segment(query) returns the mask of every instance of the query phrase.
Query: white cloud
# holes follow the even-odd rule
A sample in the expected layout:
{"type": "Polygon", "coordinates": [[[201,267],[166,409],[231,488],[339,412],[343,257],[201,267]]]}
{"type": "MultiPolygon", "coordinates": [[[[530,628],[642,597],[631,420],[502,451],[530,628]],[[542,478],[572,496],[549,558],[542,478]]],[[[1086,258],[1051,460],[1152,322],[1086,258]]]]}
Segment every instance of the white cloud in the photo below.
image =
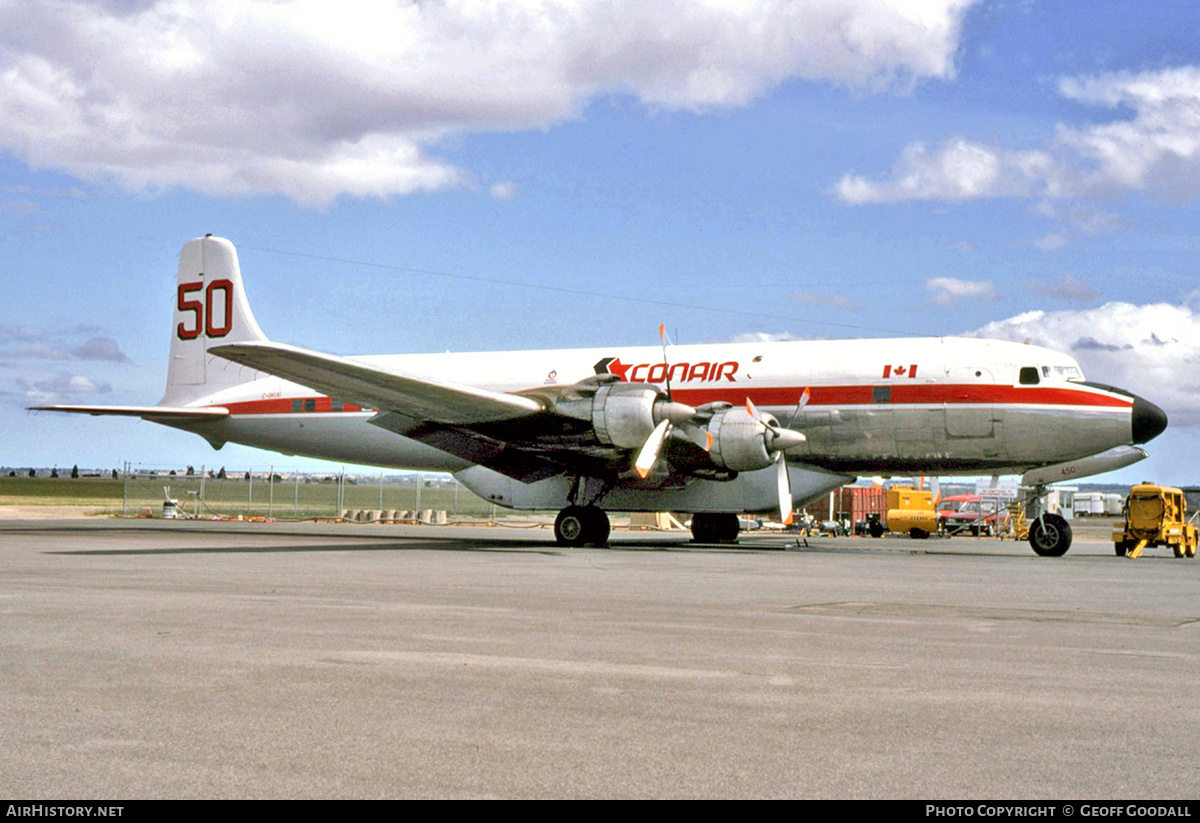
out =
{"type": "Polygon", "coordinates": [[[44,376],[36,377],[26,376],[16,378],[16,382],[22,393],[23,402],[33,405],[40,405],[70,402],[78,395],[102,394],[111,392],[111,385],[102,381],[95,381],[83,375],[74,375],[63,372],[49,377],[44,376]]]}
{"type": "Polygon", "coordinates": [[[8,350],[0,351],[6,357],[18,359],[65,360],[71,357],[68,352],[60,348],[53,347],[41,342],[36,341],[8,350]]]}
{"type": "Polygon", "coordinates": [[[97,360],[113,362],[125,362],[129,359],[120,349],[115,340],[107,337],[92,337],[74,349],[72,353],[76,358],[88,360],[97,360]]]}
{"type": "Polygon", "coordinates": [[[1038,248],[1045,251],[1053,251],[1064,247],[1068,244],[1069,240],[1064,234],[1058,233],[1050,233],[1034,240],[1033,245],[1038,248]]]}
{"type": "Polygon", "coordinates": [[[1023,341],[1070,353],[1078,359],[1089,380],[1115,385],[1142,395],[1168,412],[1172,427],[1200,428],[1200,315],[1190,308],[1166,304],[1137,305],[1120,302],[1112,302],[1091,310],[1050,312],[1032,311],[989,324],[974,332],[974,336],[1023,341]]]}
{"type": "Polygon", "coordinates": [[[489,188],[489,193],[493,198],[501,200],[508,200],[514,198],[517,194],[518,189],[515,183],[510,181],[493,183],[489,188]]]}
{"type": "Polygon", "coordinates": [[[1124,219],[1119,215],[1092,207],[1070,202],[1042,200],[1032,207],[1033,213],[1052,219],[1066,222],[1084,235],[1094,235],[1119,231],[1126,227],[1124,219]]]}
{"type": "Polygon", "coordinates": [[[924,143],[914,143],[904,148],[888,179],[875,182],[859,175],[847,174],[835,185],[834,194],[843,202],[854,204],[893,202],[908,200],[960,201],[993,196],[1027,196],[1041,190],[1039,182],[1047,176],[1053,165],[1050,156],[1040,151],[1009,151],[957,138],[932,149],[924,143]]]}
{"type": "Polygon", "coordinates": [[[0,323],[0,342],[14,341],[21,342],[31,342],[41,340],[44,336],[44,332],[40,327],[22,324],[18,324],[0,323]]]}
{"type": "MultiPolygon", "coordinates": [[[[1116,73],[1061,80],[1058,87],[1063,96],[1082,103],[1132,111],[1132,116],[1109,123],[1077,127],[1060,123],[1041,149],[1025,150],[1004,149],[957,136],[934,148],[917,142],[905,147],[889,174],[878,180],[848,173],[834,186],[834,195],[845,203],[856,204],[918,200],[958,201],[996,197],[1081,197],[1135,190],[1168,200],[1190,200],[1200,196],[1200,67],[1188,66],[1136,74],[1116,73]]],[[[1106,214],[1098,223],[1079,225],[1084,230],[1111,230],[1115,218],[1106,214]]]]}
{"type": "Polygon", "coordinates": [[[930,299],[933,304],[950,307],[963,301],[996,299],[998,295],[993,283],[985,281],[970,281],[944,277],[927,279],[925,286],[931,295],[930,299]]]}
{"type": "Polygon", "coordinates": [[[1133,119],[1075,129],[1060,124],[1056,138],[1059,143],[1075,150],[1084,161],[1076,187],[1085,192],[1143,190],[1168,199],[1191,199],[1200,194],[1200,79],[1200,67],[1187,66],[1138,74],[1114,73],[1084,78],[1067,78],[1060,81],[1059,90],[1066,97],[1085,103],[1133,110],[1133,119]]]}
{"type": "Polygon", "coordinates": [[[801,337],[788,332],[779,332],[775,333],[761,332],[747,332],[736,335],[729,339],[721,342],[740,343],[756,343],[777,342],[796,341],[810,339],[810,338],[801,337]]]}
{"type": "Polygon", "coordinates": [[[843,295],[832,293],[799,292],[791,295],[791,299],[810,305],[827,306],[847,310],[854,310],[858,307],[851,299],[843,295]]]}
{"type": "MultiPolygon", "coordinates": [[[[21,360],[64,360],[73,359],[127,362],[128,358],[121,350],[118,343],[108,336],[93,336],[76,345],[64,340],[55,345],[44,342],[47,336],[46,330],[36,326],[13,324],[0,324],[0,344],[11,343],[19,344],[8,348],[0,348],[0,357],[21,360]]],[[[85,327],[79,327],[53,336],[60,338],[76,337],[92,330],[85,327]]]]}
{"type": "Polygon", "coordinates": [[[61,170],[85,179],[111,180],[134,191],[181,187],[212,194],[281,194],[302,203],[325,207],[339,195],[384,196],[467,184],[472,174],[435,155],[440,139],[462,132],[544,128],[578,115],[590,100],[607,93],[629,94],[649,107],[697,112],[744,105],[788,79],[828,82],[867,92],[908,87],[919,78],[951,78],[964,15],[975,0],[826,0],[822,2],[693,0],[587,2],[583,0],[397,2],[377,0],[335,5],[318,0],[147,0],[137,3],[15,0],[0,5],[0,147],[35,167],[61,170]]]}
{"type": "Polygon", "coordinates": [[[1069,273],[1064,273],[1058,280],[1051,282],[1029,282],[1028,287],[1035,292],[1052,298],[1075,302],[1085,303],[1096,299],[1099,295],[1096,291],[1069,273]]]}

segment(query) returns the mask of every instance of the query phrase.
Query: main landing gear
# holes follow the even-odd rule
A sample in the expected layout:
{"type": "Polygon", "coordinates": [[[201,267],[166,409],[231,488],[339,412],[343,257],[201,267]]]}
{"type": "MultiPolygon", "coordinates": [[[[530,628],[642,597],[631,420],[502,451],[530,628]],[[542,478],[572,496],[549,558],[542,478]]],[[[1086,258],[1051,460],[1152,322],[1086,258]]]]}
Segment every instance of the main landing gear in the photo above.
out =
{"type": "MultiPolygon", "coordinates": [[[[606,546],[610,531],[610,523],[607,515],[600,507],[590,506],[570,505],[559,512],[554,525],[554,533],[557,544],[565,547],[606,546]]],[[[698,513],[693,516],[691,529],[694,543],[736,543],[740,529],[740,525],[737,515],[718,513],[698,513]]]]}
{"type": "Polygon", "coordinates": [[[585,545],[606,546],[610,531],[610,523],[605,511],[595,506],[587,506],[571,505],[560,511],[555,521],[554,532],[558,545],[569,547],[581,547],[585,545]]]}
{"type": "Polygon", "coordinates": [[[691,528],[694,542],[699,543],[736,543],[740,529],[739,520],[737,514],[711,513],[697,513],[693,515],[691,528]]]}

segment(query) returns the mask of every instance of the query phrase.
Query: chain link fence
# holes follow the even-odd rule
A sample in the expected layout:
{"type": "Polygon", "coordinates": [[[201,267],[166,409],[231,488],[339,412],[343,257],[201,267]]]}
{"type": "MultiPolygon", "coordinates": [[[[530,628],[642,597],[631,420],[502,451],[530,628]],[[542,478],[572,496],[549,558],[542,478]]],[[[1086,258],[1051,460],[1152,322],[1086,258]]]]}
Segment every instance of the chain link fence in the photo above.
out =
{"type": "Polygon", "coordinates": [[[495,515],[494,505],[478,497],[451,476],[442,474],[412,474],[314,473],[275,468],[226,468],[188,467],[181,470],[127,463],[117,478],[100,478],[111,485],[122,515],[294,519],[330,518],[419,520],[441,512],[452,518],[489,518],[495,515]]]}

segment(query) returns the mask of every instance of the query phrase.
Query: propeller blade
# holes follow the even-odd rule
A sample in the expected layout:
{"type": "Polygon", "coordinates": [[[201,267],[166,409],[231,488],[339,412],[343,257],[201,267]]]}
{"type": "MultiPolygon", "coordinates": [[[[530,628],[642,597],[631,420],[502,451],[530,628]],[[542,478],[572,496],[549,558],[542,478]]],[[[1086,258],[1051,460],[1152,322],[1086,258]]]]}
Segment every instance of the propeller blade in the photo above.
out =
{"type": "Polygon", "coordinates": [[[789,422],[788,426],[789,430],[794,424],[799,414],[811,399],[810,387],[805,387],[798,400],[797,405],[789,422]]]}
{"type": "Polygon", "coordinates": [[[782,524],[786,526],[793,524],[792,498],[790,486],[790,479],[787,469],[786,461],[781,453],[777,461],[777,486],[779,498],[780,518],[782,524]]]}
{"type": "Polygon", "coordinates": [[[635,470],[642,479],[646,478],[656,463],[662,444],[671,425],[670,420],[664,419],[654,429],[643,446],[636,459],[634,465],[635,470]]]}
{"type": "Polygon", "coordinates": [[[666,394],[669,401],[671,399],[670,372],[670,367],[667,356],[666,347],[665,324],[660,324],[660,342],[662,350],[664,367],[666,367],[665,380],[666,394]]]}

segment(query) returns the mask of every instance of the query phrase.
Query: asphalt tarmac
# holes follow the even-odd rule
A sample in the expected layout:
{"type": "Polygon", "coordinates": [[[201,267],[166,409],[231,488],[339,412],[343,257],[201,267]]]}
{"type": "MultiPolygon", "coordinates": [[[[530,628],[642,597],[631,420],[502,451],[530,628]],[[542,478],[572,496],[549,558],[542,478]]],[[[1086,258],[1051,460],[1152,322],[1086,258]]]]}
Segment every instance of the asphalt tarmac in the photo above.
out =
{"type": "Polygon", "coordinates": [[[610,549],[558,549],[545,529],[112,521],[0,522],[0,792],[13,799],[223,798],[728,797],[1196,799],[1200,785],[1200,713],[1195,680],[1200,667],[1200,564],[1156,548],[1135,561],[1116,557],[1103,531],[1079,534],[1068,556],[1038,559],[1026,545],[965,538],[920,541],[747,536],[738,548],[692,545],[685,537],[616,531],[610,549]]]}

